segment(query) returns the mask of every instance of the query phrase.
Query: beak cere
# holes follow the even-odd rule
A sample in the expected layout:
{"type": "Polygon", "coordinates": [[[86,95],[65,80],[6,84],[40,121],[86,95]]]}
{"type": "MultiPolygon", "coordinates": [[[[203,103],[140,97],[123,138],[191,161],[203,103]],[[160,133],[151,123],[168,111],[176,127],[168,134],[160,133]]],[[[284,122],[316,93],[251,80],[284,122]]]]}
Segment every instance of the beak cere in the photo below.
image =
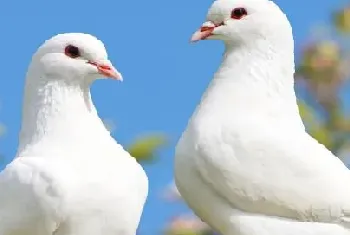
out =
{"type": "Polygon", "coordinates": [[[224,25],[224,23],[223,22],[219,24],[214,24],[213,22],[207,21],[209,22],[205,22],[200,29],[193,34],[190,41],[192,42],[196,42],[200,40],[204,40],[210,36],[213,35],[213,32],[217,26],[218,27],[224,25]]]}
{"type": "Polygon", "coordinates": [[[98,72],[102,75],[106,77],[108,77],[116,80],[123,81],[122,75],[111,65],[97,63],[92,61],[88,61],[88,63],[92,65],[97,67],[98,72]]]}

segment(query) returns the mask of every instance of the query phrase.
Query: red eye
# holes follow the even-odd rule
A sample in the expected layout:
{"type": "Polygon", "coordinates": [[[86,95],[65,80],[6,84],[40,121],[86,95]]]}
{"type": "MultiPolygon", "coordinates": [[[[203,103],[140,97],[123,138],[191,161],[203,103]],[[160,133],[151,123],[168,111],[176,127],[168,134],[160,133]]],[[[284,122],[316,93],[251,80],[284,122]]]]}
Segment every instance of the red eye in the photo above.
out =
{"type": "Polygon", "coordinates": [[[65,49],[65,54],[70,57],[72,58],[76,58],[80,56],[80,53],[79,48],[71,45],[68,45],[65,49]]]}
{"type": "Polygon", "coordinates": [[[248,14],[246,9],[244,8],[236,8],[232,10],[231,14],[231,18],[234,19],[240,19],[248,14]]]}

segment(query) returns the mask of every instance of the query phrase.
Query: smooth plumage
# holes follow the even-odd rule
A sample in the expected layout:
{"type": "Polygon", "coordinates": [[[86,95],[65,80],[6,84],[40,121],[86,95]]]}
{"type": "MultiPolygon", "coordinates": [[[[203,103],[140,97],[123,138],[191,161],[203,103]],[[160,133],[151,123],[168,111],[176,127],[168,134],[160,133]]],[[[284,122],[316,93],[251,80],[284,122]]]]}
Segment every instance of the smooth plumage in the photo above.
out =
{"type": "Polygon", "coordinates": [[[78,33],[59,34],[44,43],[34,55],[27,73],[23,106],[23,117],[18,150],[15,158],[0,174],[0,235],[135,235],[148,191],[148,179],[142,167],[115,141],[99,118],[90,96],[90,85],[96,78],[109,76],[120,80],[121,76],[108,59],[103,43],[91,35],[78,33]]]}
{"type": "Polygon", "coordinates": [[[309,135],[306,131],[299,114],[294,89],[294,63],[292,30],[286,16],[271,0],[216,0],[208,12],[207,21],[200,30],[193,35],[192,42],[204,39],[222,39],[226,45],[222,63],[192,116],[176,148],[175,165],[175,181],[181,195],[198,216],[223,235],[350,235],[350,188],[347,182],[350,182],[350,172],[341,161],[309,135]]]}

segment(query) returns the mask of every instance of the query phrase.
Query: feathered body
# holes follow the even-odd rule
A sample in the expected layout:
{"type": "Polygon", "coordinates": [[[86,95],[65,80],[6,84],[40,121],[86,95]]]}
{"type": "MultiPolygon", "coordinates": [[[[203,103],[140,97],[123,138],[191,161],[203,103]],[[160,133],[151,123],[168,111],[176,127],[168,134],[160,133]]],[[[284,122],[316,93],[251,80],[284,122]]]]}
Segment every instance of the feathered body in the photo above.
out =
{"type": "Polygon", "coordinates": [[[350,178],[350,173],[343,163],[321,144],[307,134],[299,114],[293,84],[294,63],[292,30],[286,17],[275,4],[266,0],[216,0],[210,10],[207,19],[217,25],[223,20],[225,26],[214,29],[212,38],[224,40],[226,47],[222,63],[190,120],[176,148],[175,167],[176,184],[183,198],[199,217],[223,235],[350,235],[350,188],[346,183],[350,178]],[[245,7],[249,14],[240,21],[232,21],[227,14],[236,7],[245,7]]]}

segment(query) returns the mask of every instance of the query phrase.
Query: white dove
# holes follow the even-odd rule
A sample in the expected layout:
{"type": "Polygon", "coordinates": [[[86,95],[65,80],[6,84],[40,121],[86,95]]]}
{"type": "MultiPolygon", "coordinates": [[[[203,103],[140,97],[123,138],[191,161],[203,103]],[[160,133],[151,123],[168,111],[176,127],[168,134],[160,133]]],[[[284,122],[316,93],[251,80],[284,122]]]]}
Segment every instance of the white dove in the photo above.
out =
{"type": "Polygon", "coordinates": [[[148,192],[148,179],[143,169],[111,136],[98,116],[90,95],[90,84],[99,77],[110,77],[121,81],[121,76],[108,59],[103,43],[91,35],[79,33],[58,34],[44,43],[34,55],[27,73],[23,109],[23,118],[17,155],[14,159],[0,174],[0,235],[135,235],[148,192]]]}
{"type": "Polygon", "coordinates": [[[350,235],[350,172],[341,161],[306,132],[299,114],[294,89],[294,65],[292,29],[286,15],[270,0],[216,0],[210,8],[207,17],[207,22],[192,36],[192,42],[204,39],[217,39],[225,42],[225,51],[222,63],[197,107],[176,147],[175,166],[175,180],[179,191],[186,202],[201,219],[223,235],[350,235]]]}

